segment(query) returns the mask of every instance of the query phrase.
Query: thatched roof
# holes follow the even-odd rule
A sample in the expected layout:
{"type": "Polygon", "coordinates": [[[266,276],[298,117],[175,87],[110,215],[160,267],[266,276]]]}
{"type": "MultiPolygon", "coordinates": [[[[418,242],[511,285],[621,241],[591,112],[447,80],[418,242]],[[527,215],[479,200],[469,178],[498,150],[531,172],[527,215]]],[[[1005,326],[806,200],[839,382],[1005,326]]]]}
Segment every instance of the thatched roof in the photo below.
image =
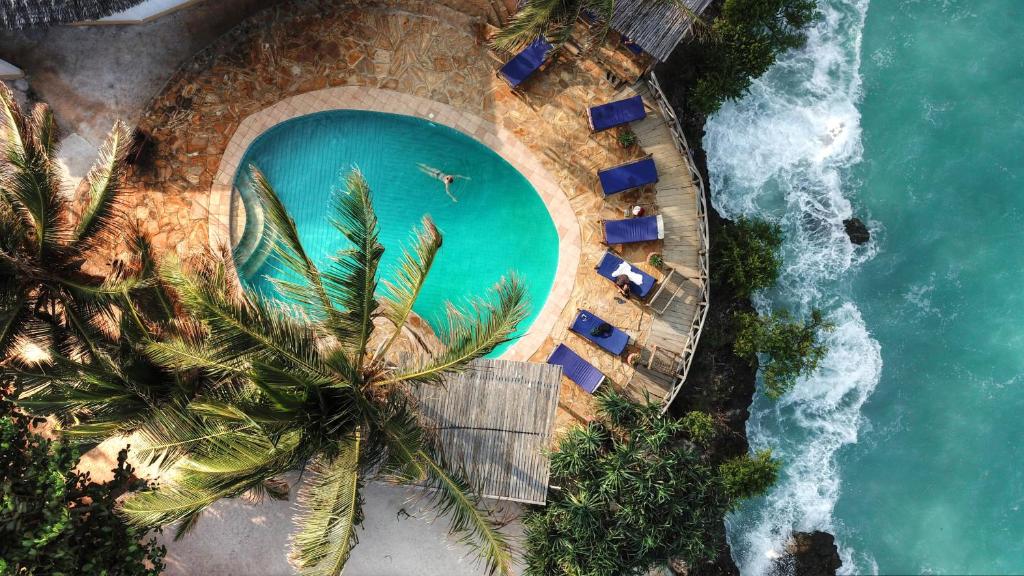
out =
{"type": "Polygon", "coordinates": [[[446,376],[444,387],[421,387],[417,393],[426,427],[435,432],[447,458],[466,469],[475,481],[479,481],[481,494],[485,497],[543,505],[546,501],[550,471],[549,462],[543,451],[551,445],[556,410],[561,382],[561,367],[548,364],[532,363],[484,359],[475,361],[466,372],[446,376]]]}
{"type": "Polygon", "coordinates": [[[18,29],[99,19],[141,4],[143,0],[0,0],[0,29],[18,29]]]}
{"type": "MultiPolygon", "coordinates": [[[[647,53],[662,62],[666,61],[678,44],[683,40],[690,28],[691,22],[690,16],[676,5],[676,0],[616,0],[611,24],[612,28],[628,37],[647,53]]],[[[712,0],[682,0],[693,12],[699,15],[709,6],[712,0]]]]}

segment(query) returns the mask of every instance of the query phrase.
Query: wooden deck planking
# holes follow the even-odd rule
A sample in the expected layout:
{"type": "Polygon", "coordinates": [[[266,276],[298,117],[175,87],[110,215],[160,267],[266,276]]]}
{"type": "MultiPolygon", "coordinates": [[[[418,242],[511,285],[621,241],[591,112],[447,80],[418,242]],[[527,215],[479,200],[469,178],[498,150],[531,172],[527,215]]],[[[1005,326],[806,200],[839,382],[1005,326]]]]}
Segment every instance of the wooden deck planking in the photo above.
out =
{"type": "MultiPolygon", "coordinates": [[[[698,310],[702,287],[700,278],[701,236],[697,206],[700,191],[689,168],[688,159],[681,154],[674,141],[670,126],[663,116],[657,112],[648,116],[644,120],[633,124],[633,128],[644,151],[652,155],[659,173],[659,181],[655,186],[657,195],[658,211],[663,217],[665,230],[662,252],[665,263],[685,277],[680,292],[671,302],[663,313],[652,315],[650,331],[642,345],[648,350],[656,349],[681,357],[690,341],[693,322],[698,310]]],[[[655,398],[666,399],[671,392],[678,375],[654,371],[640,365],[634,373],[627,388],[633,395],[645,391],[655,398]]],[[[647,98],[646,88],[639,91],[647,98]]]]}

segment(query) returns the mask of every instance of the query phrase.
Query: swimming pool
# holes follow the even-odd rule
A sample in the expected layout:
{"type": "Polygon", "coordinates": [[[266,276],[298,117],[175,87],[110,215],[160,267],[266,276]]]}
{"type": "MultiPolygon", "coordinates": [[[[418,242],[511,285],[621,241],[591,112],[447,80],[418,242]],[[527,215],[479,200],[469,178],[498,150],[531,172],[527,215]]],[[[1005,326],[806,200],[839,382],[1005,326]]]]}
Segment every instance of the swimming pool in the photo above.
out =
{"type": "MultiPolygon", "coordinates": [[[[343,185],[343,175],[357,167],[370,185],[379,221],[380,239],[385,248],[381,269],[382,280],[391,278],[402,248],[410,243],[412,230],[426,214],[432,217],[445,238],[414,311],[436,328],[443,325],[444,301],[464,302],[467,297],[484,295],[501,277],[514,270],[526,283],[531,315],[519,326],[519,334],[525,333],[545,303],[558,265],[558,234],[545,205],[528,180],[491,149],[456,130],[415,117],[367,111],[336,110],[299,117],[273,127],[253,141],[243,157],[235,180],[247,217],[247,227],[260,220],[255,216],[247,166],[254,164],[264,172],[295,221],[304,247],[318,265],[325,266],[331,255],[348,243],[330,223],[330,196],[343,185]],[[421,164],[460,176],[450,185],[455,201],[446,194],[444,184],[421,170],[421,164]]],[[[277,295],[270,279],[279,272],[263,259],[253,256],[252,229],[241,231],[234,255],[242,283],[268,294],[277,295]]],[[[499,356],[510,344],[505,344],[490,355],[499,356]]]]}

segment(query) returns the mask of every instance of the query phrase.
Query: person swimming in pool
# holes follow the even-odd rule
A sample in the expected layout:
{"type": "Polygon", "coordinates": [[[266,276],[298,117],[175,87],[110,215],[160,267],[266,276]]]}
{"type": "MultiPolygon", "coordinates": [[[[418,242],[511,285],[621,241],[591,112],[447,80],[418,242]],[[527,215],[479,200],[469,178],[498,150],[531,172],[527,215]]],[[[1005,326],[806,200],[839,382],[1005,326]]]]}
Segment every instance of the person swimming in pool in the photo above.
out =
{"type": "Polygon", "coordinates": [[[466,180],[470,180],[470,177],[459,175],[450,175],[428,165],[420,163],[419,166],[420,170],[430,176],[439,180],[444,183],[446,194],[450,197],[453,202],[458,202],[457,198],[451,192],[450,187],[458,177],[466,180]]]}

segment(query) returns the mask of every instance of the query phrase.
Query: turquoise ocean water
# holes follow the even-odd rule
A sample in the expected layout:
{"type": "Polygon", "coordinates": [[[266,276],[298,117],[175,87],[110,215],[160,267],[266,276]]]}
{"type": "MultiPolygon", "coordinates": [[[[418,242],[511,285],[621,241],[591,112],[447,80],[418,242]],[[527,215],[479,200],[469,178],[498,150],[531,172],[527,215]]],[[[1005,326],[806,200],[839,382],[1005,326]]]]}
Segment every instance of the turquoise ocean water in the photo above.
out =
{"type": "Polygon", "coordinates": [[[832,349],[819,373],[800,382],[794,392],[777,403],[758,397],[747,429],[754,448],[771,447],[786,463],[782,480],[768,496],[746,506],[728,520],[733,553],[745,574],[762,574],[790,530],[824,529],[836,533],[847,573],[916,574],[1024,574],[1024,228],[1024,2],[1014,0],[820,0],[821,14],[806,48],[787,55],[738,103],[728,105],[710,121],[706,139],[715,203],[725,215],[762,215],[782,223],[786,233],[785,270],[779,286],[757,303],[764,309],[780,305],[805,313],[814,305],[828,312],[838,328],[827,338],[832,349]],[[852,214],[867,221],[874,237],[870,246],[853,248],[845,238],[841,221],[852,214]]]}
{"type": "MultiPolygon", "coordinates": [[[[254,163],[265,173],[298,226],[302,244],[317,264],[326,268],[333,254],[348,243],[331,224],[330,197],[343,188],[343,175],[358,167],[370,186],[379,221],[381,242],[385,248],[380,277],[390,279],[403,247],[410,245],[412,230],[426,214],[432,217],[443,235],[443,244],[414,310],[437,328],[444,326],[445,301],[464,303],[468,297],[483,295],[508,272],[515,272],[527,283],[531,315],[519,328],[524,333],[544,304],[553,281],[558,259],[558,234],[539,195],[520,173],[487,147],[450,128],[412,117],[361,111],[333,111],[297,118],[276,126],[258,138],[243,157],[242,167],[254,163]],[[442,183],[419,170],[420,162],[449,174],[469,177],[457,179],[450,188],[457,201],[448,198],[442,183]]],[[[265,278],[281,273],[269,262],[244,279],[262,291],[275,290],[265,278]]],[[[238,174],[238,186],[246,195],[248,172],[238,174]]]]}

